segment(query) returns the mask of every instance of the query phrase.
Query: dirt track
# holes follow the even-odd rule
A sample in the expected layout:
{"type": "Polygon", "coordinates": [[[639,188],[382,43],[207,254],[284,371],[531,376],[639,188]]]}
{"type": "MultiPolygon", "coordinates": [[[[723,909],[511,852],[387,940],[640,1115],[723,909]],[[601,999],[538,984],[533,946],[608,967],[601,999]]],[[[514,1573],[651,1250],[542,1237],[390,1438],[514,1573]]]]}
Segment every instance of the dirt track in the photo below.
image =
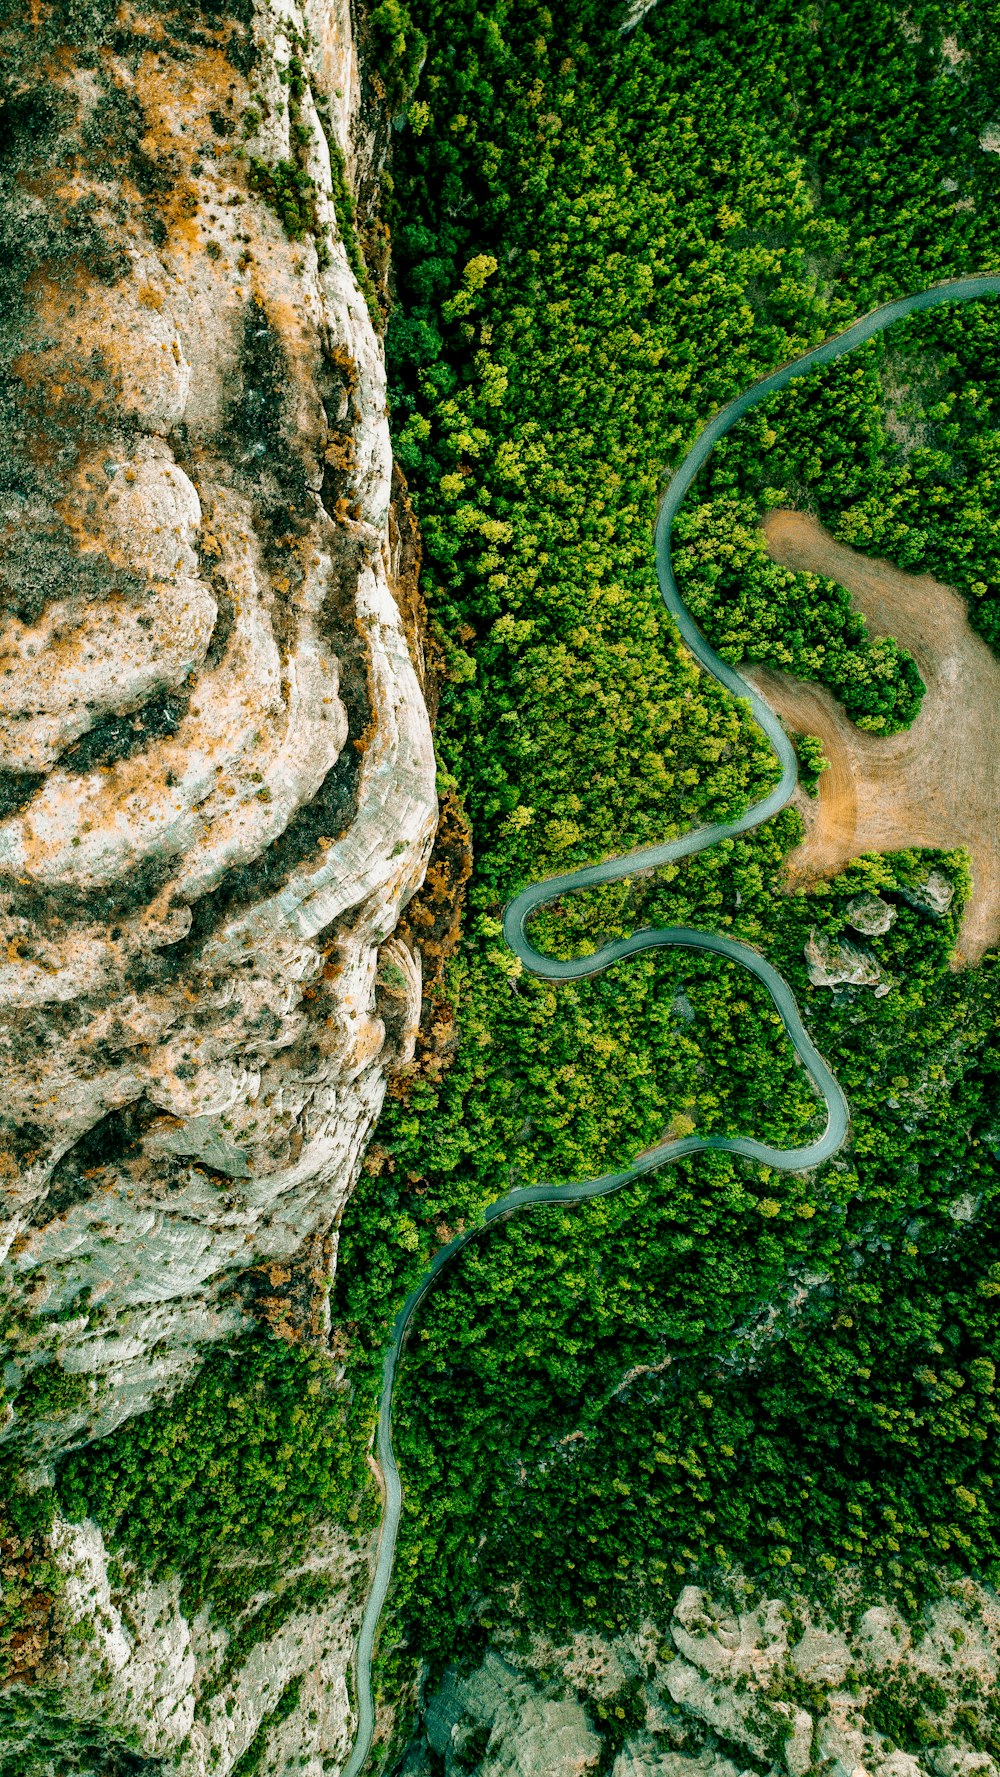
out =
{"type": "Polygon", "coordinates": [[[974,962],[1000,941],[1000,661],[970,627],[964,601],[950,588],[926,576],[914,576],[836,542],[814,518],[788,509],[770,513],[764,529],[771,558],[790,568],[826,575],[846,588],[874,634],[892,635],[914,656],[927,688],[921,712],[910,730],[887,738],[857,730],[831,695],[822,688],[758,666],[747,673],[792,730],[820,736],[831,768],[822,774],[818,799],[808,806],[806,838],[789,858],[789,873],[800,883],[833,875],[852,858],[866,852],[888,852],[913,846],[965,847],[972,857],[973,891],[960,934],[956,961],[974,962]]]}

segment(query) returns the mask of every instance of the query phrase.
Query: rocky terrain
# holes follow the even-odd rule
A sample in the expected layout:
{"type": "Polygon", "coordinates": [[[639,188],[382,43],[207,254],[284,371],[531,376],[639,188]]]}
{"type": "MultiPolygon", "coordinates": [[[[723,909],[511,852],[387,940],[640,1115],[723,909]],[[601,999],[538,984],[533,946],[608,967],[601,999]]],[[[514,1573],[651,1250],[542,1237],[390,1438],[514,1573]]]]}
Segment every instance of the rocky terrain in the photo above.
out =
{"type": "MultiPolygon", "coordinates": [[[[393,490],[380,324],[377,195],[385,106],[361,104],[364,83],[347,7],[100,7],[4,21],[5,475],[0,504],[0,970],[3,993],[2,1284],[6,1339],[1,1453],[44,1483],[52,1453],[102,1435],[172,1392],[215,1346],[264,1318],[282,1336],[325,1345],[338,1222],[391,1074],[413,1054],[422,989],[420,952],[393,932],[425,873],[437,816],[413,555],[401,483],[393,490]]],[[[56,1525],[51,1548],[63,1576],[62,1631],[22,1648],[21,1675],[47,1681],[67,1718],[158,1760],[188,1744],[180,1769],[229,1771],[282,1697],[287,1736],[317,1703],[312,1771],[347,1744],[346,1664],[364,1580],[358,1550],[322,1535],[304,1573],[322,1573],[324,1601],[219,1680],[220,1647],[180,1610],[176,1590],[138,1581],[112,1602],[101,1535],[56,1525]]],[[[44,1758],[34,1705],[20,1742],[7,1722],[4,1755],[44,1758]]]]}
{"type": "Polygon", "coordinates": [[[648,1621],[636,1635],[615,1638],[580,1633],[563,1643],[537,1636],[491,1648],[472,1672],[449,1671],[424,1704],[421,1727],[403,1762],[406,1777],[464,1777],[581,1777],[588,1772],[624,1777],[801,1777],[813,1768],[838,1777],[972,1777],[975,1771],[993,1777],[997,1764],[980,1737],[991,1712],[1000,1664],[1000,1618],[993,1593],[968,1582],[950,1587],[920,1621],[907,1623],[893,1607],[869,1599],[848,1580],[839,1585],[826,1614],[787,1591],[761,1596],[737,1578],[717,1600],[693,1585],[682,1589],[665,1624],[648,1621]]]}

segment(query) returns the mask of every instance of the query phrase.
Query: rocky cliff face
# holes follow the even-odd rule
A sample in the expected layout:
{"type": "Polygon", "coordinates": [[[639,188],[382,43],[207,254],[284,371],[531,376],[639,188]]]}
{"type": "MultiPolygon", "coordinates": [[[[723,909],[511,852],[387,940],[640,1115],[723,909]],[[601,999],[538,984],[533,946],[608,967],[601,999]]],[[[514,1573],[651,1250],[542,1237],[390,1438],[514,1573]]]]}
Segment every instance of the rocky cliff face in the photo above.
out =
{"type": "Polygon", "coordinates": [[[222,1629],[208,1610],[186,1611],[176,1580],[152,1581],[133,1570],[123,1580],[95,1526],[56,1524],[50,1547],[63,1576],[58,1608],[58,1635],[38,1682],[9,1689],[0,1712],[0,1769],[14,1777],[157,1777],[166,1770],[182,1777],[279,1772],[294,1767],[314,1777],[343,1767],[353,1742],[354,1720],[348,1677],[369,1572],[368,1551],[331,1528],[316,1532],[307,1558],[288,1575],[278,1611],[266,1591],[252,1602],[249,1633],[222,1629]]]}
{"type": "Polygon", "coordinates": [[[945,1585],[943,1596],[917,1619],[906,1621],[891,1604],[865,1595],[860,1575],[849,1576],[832,1592],[827,1613],[790,1591],[763,1597],[736,1575],[721,1599],[692,1586],[682,1588],[666,1618],[626,1637],[579,1633],[562,1642],[535,1635],[492,1647],[476,1670],[450,1673],[424,1704],[421,1727],[401,1766],[406,1777],[543,1777],[765,1777],[805,1777],[810,1770],[845,1777],[997,1777],[990,1728],[1000,1667],[1000,1618],[994,1593],[969,1581],[945,1585]]]}
{"type": "MultiPolygon", "coordinates": [[[[0,506],[0,885],[2,1282],[6,1332],[2,1443],[18,1464],[108,1432],[190,1376],[212,1344],[241,1332],[262,1304],[277,1330],[322,1340],[339,1218],[391,1073],[412,1054],[420,1004],[420,955],[392,933],[425,872],[436,820],[433,754],[409,589],[402,588],[377,297],[355,232],[353,182],[375,189],[379,146],[358,118],[361,81],[346,0],[95,3],[13,10],[3,21],[2,196],[4,456],[0,506]]],[[[189,1731],[208,1654],[172,1596],[143,1592],[125,1628],[109,1602],[101,1541],[66,1530],[56,1536],[76,1621],[89,1619],[97,1642],[64,1695],[101,1692],[144,1756],[172,1755],[189,1731]]],[[[259,1655],[253,1707],[228,1694],[227,1730],[195,1748],[191,1770],[229,1770],[301,1665],[259,1655]]],[[[338,1669],[341,1738],[358,1553],[330,1543],[328,1601],[308,1632],[338,1669]]]]}
{"type": "MultiPolygon", "coordinates": [[[[58,1366],[83,1383],[34,1443],[106,1432],[188,1371],[206,1342],[234,1332],[245,1310],[231,1283],[253,1264],[313,1258],[329,1273],[335,1226],[390,1072],[412,1048],[420,991],[419,961],[391,933],[425,869],[435,821],[434,770],[427,711],[390,582],[390,455],[381,344],[361,288],[343,205],[358,77],[345,13],[260,7],[248,23],[189,29],[160,8],[100,43],[44,56],[41,96],[14,91],[8,101],[17,229],[48,231],[34,256],[11,373],[14,470],[3,498],[0,888],[3,958],[5,1284],[19,1308],[59,1319],[58,1366]]],[[[18,1390],[53,1347],[28,1335],[7,1370],[8,1439],[26,1435],[18,1390]]]]}

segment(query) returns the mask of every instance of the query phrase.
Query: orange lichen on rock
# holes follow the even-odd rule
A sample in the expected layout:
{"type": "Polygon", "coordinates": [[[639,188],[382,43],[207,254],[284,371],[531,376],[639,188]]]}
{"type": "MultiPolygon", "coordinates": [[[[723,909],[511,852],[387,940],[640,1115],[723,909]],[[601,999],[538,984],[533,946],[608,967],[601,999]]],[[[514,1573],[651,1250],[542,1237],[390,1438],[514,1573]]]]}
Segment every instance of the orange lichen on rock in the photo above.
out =
{"type": "MultiPolygon", "coordinates": [[[[388,578],[391,462],[381,341],[335,227],[326,137],[292,121],[289,45],[308,41],[305,18],[256,7],[252,30],[168,5],[151,18],[138,5],[121,7],[115,29],[134,34],[127,53],[97,39],[80,65],[44,41],[26,59],[59,87],[51,140],[25,169],[21,191],[46,210],[45,252],[25,259],[16,391],[23,485],[0,512],[0,769],[0,1039],[7,1283],[19,1300],[57,1315],[86,1288],[101,1300],[102,1338],[88,1337],[86,1314],[61,1318],[61,1354],[90,1368],[96,1383],[29,1424],[17,1418],[21,1371],[7,1378],[15,1410],[3,1433],[48,1448],[108,1431],[192,1372],[203,1348],[248,1324],[234,1279],[266,1262],[268,1313],[314,1337],[333,1257],[314,1257],[337,1223],[392,1071],[411,1058],[419,1001],[419,965],[390,936],[425,872],[437,811],[428,713],[388,578]],[[298,241],[247,180],[247,152],[276,162],[307,154],[317,213],[298,241]],[[307,1313],[278,1307],[303,1264],[310,1268],[307,1313]],[[65,252],[50,250],[64,220],[65,252]]],[[[311,66],[296,116],[307,119],[317,69],[311,66]]]]}

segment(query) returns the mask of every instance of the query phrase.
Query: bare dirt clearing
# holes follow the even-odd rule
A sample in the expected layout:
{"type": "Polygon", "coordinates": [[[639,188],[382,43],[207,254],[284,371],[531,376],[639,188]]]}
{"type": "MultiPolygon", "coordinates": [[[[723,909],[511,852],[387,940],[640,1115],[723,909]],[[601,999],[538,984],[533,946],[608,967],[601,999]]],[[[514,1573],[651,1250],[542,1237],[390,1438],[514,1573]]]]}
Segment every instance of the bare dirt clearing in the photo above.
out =
{"type": "Polygon", "coordinates": [[[791,729],[820,736],[831,768],[821,776],[818,798],[806,805],[807,836],[788,859],[789,874],[796,883],[832,876],[856,855],[922,846],[967,849],[972,859],[973,891],[961,930],[956,961],[974,962],[1000,941],[1000,662],[969,625],[965,603],[954,590],[928,576],[914,576],[835,541],[814,517],[792,510],[776,510],[763,525],[769,553],[781,565],[830,577],[847,589],[875,635],[892,635],[913,655],[927,689],[920,715],[908,731],[886,738],[856,729],[838,702],[823,688],[756,665],[747,673],[791,729]]]}

